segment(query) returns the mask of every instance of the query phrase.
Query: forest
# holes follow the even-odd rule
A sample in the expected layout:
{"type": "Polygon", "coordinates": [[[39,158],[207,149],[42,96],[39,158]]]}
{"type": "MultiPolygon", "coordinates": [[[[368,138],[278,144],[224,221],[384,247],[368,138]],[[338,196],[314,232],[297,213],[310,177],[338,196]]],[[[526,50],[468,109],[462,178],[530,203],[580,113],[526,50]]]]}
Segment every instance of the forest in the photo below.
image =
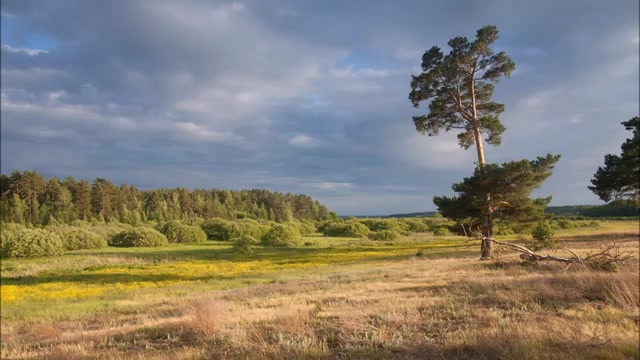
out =
{"type": "Polygon", "coordinates": [[[124,183],[119,186],[104,178],[97,178],[91,183],[85,180],[78,181],[70,176],[61,181],[56,177],[46,179],[36,171],[15,171],[9,176],[2,174],[0,178],[0,221],[37,225],[69,224],[76,220],[104,222],[115,221],[132,225],[150,221],[162,222],[166,221],[202,218],[242,219],[246,218],[267,220],[277,222],[289,222],[295,220],[323,220],[336,215],[330,213],[326,206],[303,194],[296,195],[289,193],[285,194],[261,189],[243,190],[195,189],[191,191],[185,188],[142,190],[124,183]]]}

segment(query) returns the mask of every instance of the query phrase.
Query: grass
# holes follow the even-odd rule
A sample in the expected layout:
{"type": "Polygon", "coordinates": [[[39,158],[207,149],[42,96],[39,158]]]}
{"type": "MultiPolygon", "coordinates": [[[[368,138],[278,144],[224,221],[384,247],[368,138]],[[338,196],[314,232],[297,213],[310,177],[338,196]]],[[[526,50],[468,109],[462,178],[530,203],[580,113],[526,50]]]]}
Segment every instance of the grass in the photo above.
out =
{"type": "MultiPolygon", "coordinates": [[[[233,253],[230,243],[175,244],[162,248],[108,248],[99,250],[70,252],[56,259],[2,260],[1,307],[2,343],[0,357],[19,359],[113,358],[188,359],[229,358],[358,358],[375,359],[398,358],[416,359],[429,358],[555,358],[559,354],[568,359],[594,358],[619,359],[639,357],[638,261],[614,274],[548,264],[533,266],[520,263],[513,254],[501,253],[498,262],[479,262],[477,242],[466,243],[463,237],[436,237],[418,234],[393,242],[311,236],[313,246],[291,249],[258,248],[251,257],[233,253]],[[425,256],[414,256],[419,249],[425,256]]],[[[599,228],[584,228],[556,231],[557,235],[582,255],[597,247],[599,242],[617,238],[628,251],[638,252],[638,222],[603,222],[599,228]]]]}

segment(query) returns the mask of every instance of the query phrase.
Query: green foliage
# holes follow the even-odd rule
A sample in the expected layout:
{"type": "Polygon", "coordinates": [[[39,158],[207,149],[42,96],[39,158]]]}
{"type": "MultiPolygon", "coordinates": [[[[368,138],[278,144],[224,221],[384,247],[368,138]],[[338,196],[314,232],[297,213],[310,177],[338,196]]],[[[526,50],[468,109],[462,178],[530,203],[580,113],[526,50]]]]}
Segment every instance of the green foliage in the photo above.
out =
{"type": "Polygon", "coordinates": [[[621,155],[617,155],[609,154],[605,155],[605,163],[604,167],[599,167],[591,180],[592,186],[587,187],[598,196],[603,201],[608,202],[625,198],[632,199],[637,199],[640,195],[640,117],[635,117],[627,121],[621,123],[627,130],[632,132],[632,137],[627,139],[621,146],[621,155]]]}
{"type": "Polygon", "coordinates": [[[234,252],[244,255],[252,255],[254,251],[253,249],[253,245],[257,244],[258,240],[250,236],[241,237],[232,239],[233,243],[232,248],[234,252]]]}
{"type": "Polygon", "coordinates": [[[43,225],[68,224],[77,219],[98,223],[110,222],[118,222],[135,225],[150,221],[163,222],[174,220],[184,221],[188,225],[201,225],[207,219],[218,217],[226,220],[249,219],[271,220],[280,222],[301,221],[317,221],[331,218],[328,208],[306,195],[286,194],[259,189],[235,191],[214,189],[210,190],[198,189],[191,191],[185,188],[159,189],[142,191],[134,187],[123,184],[119,186],[104,178],[97,178],[91,183],[68,178],[61,182],[54,177],[46,181],[41,175],[33,171],[14,171],[11,176],[2,175],[2,188],[0,200],[0,221],[36,224],[43,225]]]}
{"type": "Polygon", "coordinates": [[[529,197],[532,191],[540,186],[544,180],[550,176],[555,164],[561,156],[549,154],[545,157],[539,157],[535,160],[530,161],[526,160],[508,162],[500,165],[496,164],[487,164],[483,167],[477,167],[472,177],[464,178],[463,182],[453,184],[452,189],[459,194],[453,197],[435,196],[434,201],[440,212],[446,217],[458,222],[462,222],[473,228],[480,226],[483,218],[489,214],[506,224],[513,223],[527,223],[538,222],[545,218],[544,211],[551,198],[530,199],[529,197]],[[489,199],[486,194],[492,194],[489,199]]]}
{"type": "Polygon", "coordinates": [[[59,226],[47,226],[45,229],[57,234],[62,240],[66,250],[97,249],[106,247],[107,243],[106,239],[84,228],[61,225],[59,226]]]}
{"type": "Polygon", "coordinates": [[[236,221],[230,221],[218,218],[207,220],[202,226],[202,228],[207,235],[209,239],[214,240],[224,240],[222,241],[230,240],[237,237],[247,236],[251,236],[256,238],[260,238],[270,229],[269,225],[262,224],[254,220],[248,219],[243,219],[236,221]]]}
{"type": "Polygon", "coordinates": [[[383,230],[390,230],[399,233],[409,234],[409,226],[406,222],[402,222],[396,219],[365,219],[359,221],[363,224],[370,230],[375,232],[383,230]]]}
{"type": "Polygon", "coordinates": [[[316,225],[310,222],[306,222],[302,221],[303,222],[295,222],[291,224],[295,226],[296,226],[303,235],[307,235],[316,233],[316,225]]]}
{"type": "Polygon", "coordinates": [[[393,230],[378,230],[380,231],[370,233],[367,235],[369,239],[379,241],[392,241],[396,240],[400,238],[400,234],[397,232],[393,230]]]}
{"type": "Polygon", "coordinates": [[[334,221],[322,225],[319,229],[325,236],[332,237],[348,237],[359,238],[366,237],[371,231],[363,223],[356,221],[334,221]]]}
{"type": "Polygon", "coordinates": [[[425,255],[423,250],[421,249],[419,249],[416,254],[415,256],[418,257],[424,257],[425,255]]]}
{"type": "Polygon", "coordinates": [[[490,46],[498,39],[498,29],[494,26],[485,26],[477,31],[475,42],[470,42],[464,37],[456,37],[447,42],[452,51],[445,56],[439,47],[434,46],[422,55],[422,73],[416,76],[412,75],[410,99],[415,108],[423,101],[430,100],[428,114],[412,117],[418,132],[432,136],[438,135],[441,130],[449,131],[453,129],[463,130],[458,135],[459,144],[466,149],[473,145],[478,140],[475,136],[476,131],[488,134],[487,142],[499,146],[505,127],[500,123],[499,116],[504,110],[504,105],[490,101],[496,84],[501,76],[509,77],[515,69],[515,64],[504,52],[494,53],[490,46]]]}
{"type": "Polygon", "coordinates": [[[166,236],[167,240],[171,243],[195,243],[207,241],[207,235],[200,227],[187,225],[179,221],[174,220],[166,223],[161,228],[160,232],[166,236]]]}
{"type": "Polygon", "coordinates": [[[430,228],[427,222],[423,221],[420,219],[412,219],[407,218],[403,219],[400,219],[401,223],[404,223],[408,229],[408,231],[416,233],[422,233],[427,232],[431,229],[430,228]]]}
{"type": "Polygon", "coordinates": [[[64,246],[62,241],[58,235],[52,232],[41,229],[32,229],[10,225],[2,228],[2,235],[0,243],[0,257],[5,258],[34,258],[54,256],[61,256],[64,252],[64,246]]]}
{"type": "Polygon", "coordinates": [[[119,247],[160,247],[168,244],[167,238],[162,234],[156,230],[146,227],[137,227],[130,230],[126,230],[111,237],[109,244],[110,246],[119,247]]]}
{"type": "Polygon", "coordinates": [[[447,236],[451,235],[451,233],[447,226],[440,226],[433,228],[432,233],[436,236],[447,236]]]}
{"type": "Polygon", "coordinates": [[[240,231],[239,227],[236,223],[222,219],[218,218],[206,220],[202,225],[202,229],[210,240],[229,240],[236,237],[240,236],[240,231]]]}
{"type": "Polygon", "coordinates": [[[548,223],[541,223],[532,230],[532,234],[533,241],[530,247],[534,250],[538,250],[546,248],[554,248],[557,246],[553,238],[554,233],[551,227],[548,223]]]}
{"type": "Polygon", "coordinates": [[[303,240],[302,236],[297,228],[293,226],[287,225],[276,224],[265,234],[261,238],[261,244],[265,246],[280,247],[297,247],[301,245],[303,240]]]}

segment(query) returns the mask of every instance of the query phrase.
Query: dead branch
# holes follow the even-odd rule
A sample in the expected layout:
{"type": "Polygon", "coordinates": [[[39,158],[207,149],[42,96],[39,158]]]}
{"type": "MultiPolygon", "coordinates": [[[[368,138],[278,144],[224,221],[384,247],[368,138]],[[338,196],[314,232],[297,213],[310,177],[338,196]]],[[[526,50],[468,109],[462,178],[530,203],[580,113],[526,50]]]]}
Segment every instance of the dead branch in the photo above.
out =
{"type": "Polygon", "coordinates": [[[611,266],[623,264],[633,257],[632,253],[629,251],[624,251],[620,249],[620,243],[614,242],[606,245],[602,245],[604,249],[599,252],[595,253],[591,253],[584,259],[587,261],[593,266],[599,268],[610,268],[611,266]]]}
{"type": "MultiPolygon", "coordinates": [[[[574,263],[582,263],[582,259],[574,252],[565,247],[564,250],[566,250],[575,256],[572,258],[565,258],[557,257],[549,255],[541,255],[534,252],[526,247],[510,243],[497,240],[493,238],[488,238],[482,235],[481,231],[474,232],[470,230],[470,232],[476,236],[484,241],[488,240],[496,244],[507,247],[511,249],[521,253],[519,258],[529,261],[554,261],[566,263],[570,265],[574,263]]],[[[463,227],[464,232],[468,239],[471,239],[466,230],[463,224],[461,222],[461,226],[463,227]]]]}

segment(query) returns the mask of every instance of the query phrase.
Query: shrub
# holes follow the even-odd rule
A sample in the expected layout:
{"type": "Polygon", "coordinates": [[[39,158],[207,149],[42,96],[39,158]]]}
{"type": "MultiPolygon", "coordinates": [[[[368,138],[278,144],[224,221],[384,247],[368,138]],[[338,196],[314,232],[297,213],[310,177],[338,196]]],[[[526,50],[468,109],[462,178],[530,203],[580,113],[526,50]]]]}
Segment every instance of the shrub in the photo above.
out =
{"type": "Polygon", "coordinates": [[[368,228],[363,224],[359,222],[355,221],[350,221],[346,222],[335,222],[329,223],[322,227],[322,232],[325,236],[334,237],[352,237],[357,238],[366,237],[370,232],[369,228],[368,228]]]}
{"type": "Polygon", "coordinates": [[[400,220],[405,224],[409,231],[417,233],[429,232],[429,226],[425,222],[418,219],[404,219],[400,220]]]}
{"type": "Polygon", "coordinates": [[[186,225],[179,221],[169,221],[162,226],[160,232],[165,235],[168,241],[172,243],[192,243],[203,242],[207,240],[207,236],[205,232],[199,227],[186,225]]]}
{"type": "Polygon", "coordinates": [[[65,226],[53,226],[51,227],[47,227],[46,229],[55,233],[60,237],[66,250],[97,249],[107,247],[107,240],[104,238],[84,228],[65,226]]]}
{"type": "Polygon", "coordinates": [[[533,242],[529,246],[534,250],[538,250],[546,248],[555,248],[556,246],[555,242],[553,238],[554,233],[550,225],[546,223],[539,223],[532,231],[533,242]]]}
{"type": "Polygon", "coordinates": [[[425,255],[423,250],[421,249],[419,249],[416,254],[415,256],[418,257],[424,257],[425,255]]]}
{"type": "Polygon", "coordinates": [[[0,257],[5,258],[34,258],[52,256],[61,256],[64,252],[64,246],[62,241],[58,235],[49,231],[41,229],[30,229],[22,227],[9,226],[11,227],[3,227],[2,234],[2,239],[0,245],[0,257]]]}
{"type": "Polygon", "coordinates": [[[261,243],[266,246],[283,247],[296,247],[301,245],[303,239],[299,231],[296,227],[285,225],[274,225],[267,233],[263,235],[261,239],[261,243]]]}
{"type": "Polygon", "coordinates": [[[96,223],[91,226],[85,229],[98,235],[106,241],[109,242],[112,237],[126,230],[134,228],[130,225],[119,223],[111,223],[107,224],[103,223],[96,223]]]}
{"type": "Polygon", "coordinates": [[[448,228],[447,226],[435,226],[432,231],[435,236],[447,236],[451,235],[451,233],[448,228]]]}
{"type": "Polygon", "coordinates": [[[300,221],[301,222],[297,222],[293,223],[294,227],[295,225],[303,235],[314,234],[316,231],[316,225],[310,222],[300,221]]]}
{"type": "Polygon", "coordinates": [[[202,224],[201,229],[205,232],[209,239],[214,240],[229,240],[238,236],[239,236],[239,229],[237,225],[233,222],[218,218],[208,220],[202,224]]]}
{"type": "Polygon", "coordinates": [[[400,238],[400,234],[393,230],[379,230],[381,231],[373,232],[367,235],[369,239],[379,241],[392,241],[396,240],[400,238]]]}
{"type": "Polygon", "coordinates": [[[568,220],[559,220],[558,222],[558,226],[562,229],[570,229],[576,227],[576,224],[568,220]]]}
{"type": "Polygon", "coordinates": [[[237,226],[233,228],[235,232],[235,237],[250,236],[259,239],[268,232],[271,226],[266,224],[262,224],[254,220],[250,219],[243,219],[236,222],[237,226]]]}
{"type": "Polygon", "coordinates": [[[241,237],[233,239],[233,246],[232,248],[234,252],[244,255],[252,255],[254,251],[252,245],[258,243],[258,240],[250,236],[244,236],[246,237],[241,237]]]}
{"type": "Polygon", "coordinates": [[[390,230],[395,231],[401,233],[409,231],[409,226],[405,223],[401,223],[395,219],[365,219],[360,222],[365,225],[369,230],[373,231],[390,230]]]}
{"type": "Polygon", "coordinates": [[[109,245],[116,247],[157,247],[166,245],[168,242],[167,238],[159,232],[151,228],[143,227],[138,227],[130,230],[127,230],[113,236],[109,241],[109,245]]]}

